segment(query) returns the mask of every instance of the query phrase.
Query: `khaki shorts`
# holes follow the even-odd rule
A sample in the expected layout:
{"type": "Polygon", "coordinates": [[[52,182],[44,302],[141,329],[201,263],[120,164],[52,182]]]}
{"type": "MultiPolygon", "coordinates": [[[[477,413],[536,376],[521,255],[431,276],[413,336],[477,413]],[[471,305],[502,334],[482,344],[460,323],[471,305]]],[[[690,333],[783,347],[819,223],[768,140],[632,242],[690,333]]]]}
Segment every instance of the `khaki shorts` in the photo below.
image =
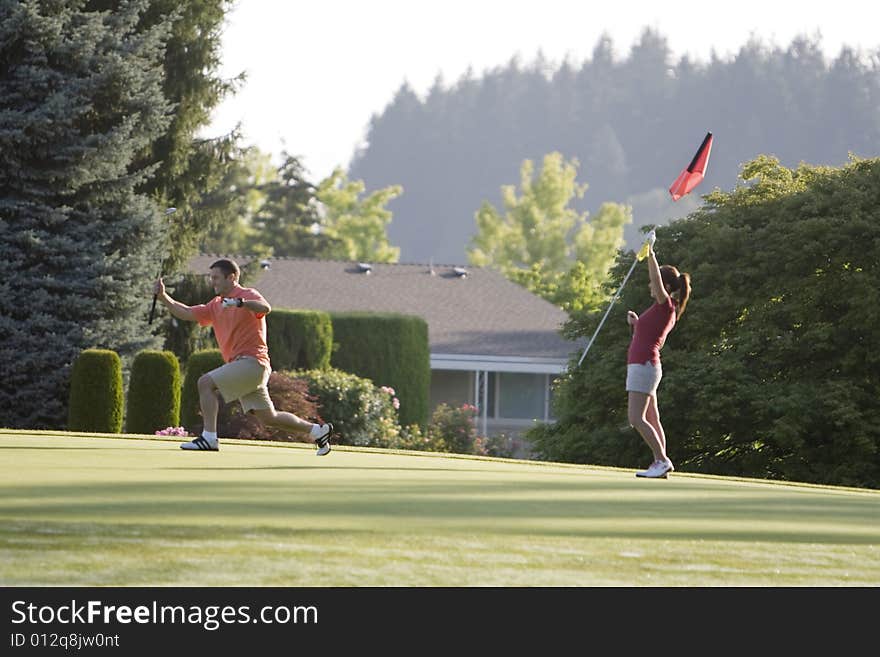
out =
{"type": "Polygon", "coordinates": [[[239,400],[245,413],[254,410],[274,410],[274,406],[270,398],[267,386],[269,377],[271,373],[270,368],[252,357],[241,357],[207,373],[217,387],[225,402],[239,400]]]}
{"type": "Polygon", "coordinates": [[[662,368],[660,364],[654,364],[648,361],[643,364],[627,364],[626,392],[638,392],[650,395],[656,394],[660,382],[662,378],[662,368]]]}

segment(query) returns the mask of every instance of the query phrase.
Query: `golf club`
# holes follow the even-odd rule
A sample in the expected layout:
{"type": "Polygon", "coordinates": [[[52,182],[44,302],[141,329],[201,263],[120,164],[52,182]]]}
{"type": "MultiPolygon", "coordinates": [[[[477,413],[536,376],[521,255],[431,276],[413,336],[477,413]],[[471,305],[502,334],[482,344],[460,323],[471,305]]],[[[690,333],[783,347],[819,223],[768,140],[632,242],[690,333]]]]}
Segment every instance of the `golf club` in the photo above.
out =
{"type": "MultiPolygon", "coordinates": [[[[154,294],[148,322],[151,325],[154,317],[158,294],[154,294]]],[[[174,207],[170,207],[165,210],[164,215],[169,216],[178,210],[174,207]]],[[[158,277],[162,277],[164,266],[164,264],[158,275],[158,277]]]]}
{"type": "Polygon", "coordinates": [[[626,284],[636,265],[647,256],[647,247],[649,243],[652,245],[656,239],[656,234],[653,229],[648,235],[642,247],[620,286],[611,301],[605,313],[580,358],[577,365],[580,366],[606,320],[611,309],[619,297],[623,288],[626,284]]]}

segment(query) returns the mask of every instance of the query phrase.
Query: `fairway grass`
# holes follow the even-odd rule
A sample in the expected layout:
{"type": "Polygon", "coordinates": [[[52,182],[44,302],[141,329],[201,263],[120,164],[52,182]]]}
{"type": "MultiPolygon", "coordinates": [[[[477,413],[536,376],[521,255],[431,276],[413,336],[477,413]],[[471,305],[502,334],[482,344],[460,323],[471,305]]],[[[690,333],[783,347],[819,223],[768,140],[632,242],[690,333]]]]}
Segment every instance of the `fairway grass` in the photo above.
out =
{"type": "Polygon", "coordinates": [[[311,445],[224,440],[220,453],[181,452],[176,439],[0,430],[0,586],[319,586],[880,586],[880,495],[878,491],[779,483],[675,473],[667,480],[636,479],[631,470],[562,464],[336,447],[327,457],[317,457],[311,445]]]}

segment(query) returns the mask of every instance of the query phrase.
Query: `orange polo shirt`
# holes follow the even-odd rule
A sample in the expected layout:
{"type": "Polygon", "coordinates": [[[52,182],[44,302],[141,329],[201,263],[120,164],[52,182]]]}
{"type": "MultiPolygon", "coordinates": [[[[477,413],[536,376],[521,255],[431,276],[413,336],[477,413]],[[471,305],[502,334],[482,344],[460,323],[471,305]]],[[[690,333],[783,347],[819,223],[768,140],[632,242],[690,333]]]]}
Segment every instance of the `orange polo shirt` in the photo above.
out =
{"type": "MultiPolygon", "coordinates": [[[[265,365],[270,366],[267,343],[267,332],[265,314],[254,312],[245,308],[233,307],[223,308],[221,296],[216,296],[210,302],[190,307],[196,319],[201,326],[212,325],[224,361],[228,363],[240,356],[252,356],[265,365]]],[[[229,297],[247,300],[256,300],[266,303],[264,297],[253,288],[243,288],[236,284],[228,294],[229,297]]]]}

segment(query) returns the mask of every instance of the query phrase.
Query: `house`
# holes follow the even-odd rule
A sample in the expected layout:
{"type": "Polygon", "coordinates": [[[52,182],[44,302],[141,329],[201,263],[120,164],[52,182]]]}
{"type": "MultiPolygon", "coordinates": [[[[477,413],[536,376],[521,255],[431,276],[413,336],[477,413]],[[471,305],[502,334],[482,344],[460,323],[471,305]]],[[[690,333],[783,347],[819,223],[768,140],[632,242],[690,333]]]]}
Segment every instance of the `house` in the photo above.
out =
{"type": "MultiPolygon", "coordinates": [[[[353,311],[391,312],[421,316],[428,325],[431,374],[430,395],[432,409],[442,402],[452,405],[473,404],[479,409],[478,430],[483,435],[517,435],[537,421],[552,421],[551,382],[566,369],[569,358],[579,345],[560,336],[560,328],[568,317],[564,311],[490,269],[440,265],[406,264],[372,264],[299,258],[279,258],[262,261],[258,279],[250,281],[274,307],[334,312],[353,311]]],[[[189,262],[193,271],[206,272],[212,262],[226,256],[244,266],[253,260],[231,256],[201,255],[189,262]]]]}

